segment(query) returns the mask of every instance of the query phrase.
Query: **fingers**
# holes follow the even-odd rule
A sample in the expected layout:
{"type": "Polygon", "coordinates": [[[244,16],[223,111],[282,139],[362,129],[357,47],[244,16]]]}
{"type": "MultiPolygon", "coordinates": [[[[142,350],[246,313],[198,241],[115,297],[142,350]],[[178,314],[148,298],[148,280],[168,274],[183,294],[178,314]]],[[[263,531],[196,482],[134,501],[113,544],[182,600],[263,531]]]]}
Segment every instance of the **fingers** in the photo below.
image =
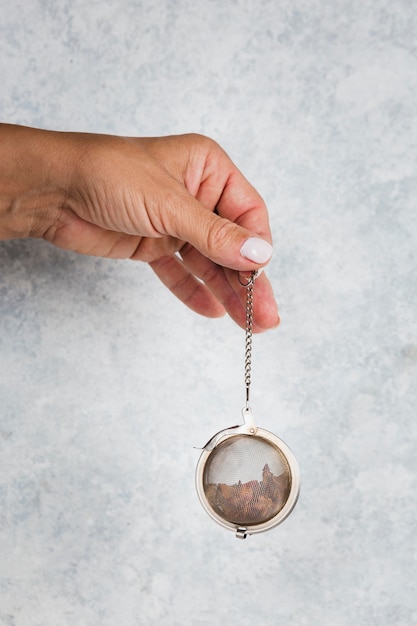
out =
{"type": "Polygon", "coordinates": [[[215,210],[223,217],[271,243],[271,234],[266,206],[261,196],[238,169],[225,151],[214,140],[201,135],[190,134],[167,137],[151,138],[136,140],[164,169],[207,209],[211,212],[215,210]]]}
{"type": "MultiPolygon", "coordinates": [[[[245,178],[220,146],[209,138],[193,135],[188,135],[147,141],[145,147],[164,169],[165,177],[157,187],[164,190],[164,197],[158,208],[164,233],[189,243],[216,264],[236,270],[250,270],[259,268],[268,262],[272,253],[270,232],[267,209],[261,197],[245,178]]],[[[151,213],[155,213],[154,205],[151,213]]]]}
{"type": "MultiPolygon", "coordinates": [[[[166,285],[183,300],[188,298],[195,310],[195,300],[190,299],[208,292],[216,299],[240,326],[245,327],[246,319],[246,291],[239,283],[236,272],[231,270],[249,271],[264,266],[269,260],[272,253],[271,238],[267,209],[261,197],[236,167],[225,152],[213,141],[200,136],[182,136],[159,140],[150,140],[148,146],[156,160],[162,164],[175,182],[188,192],[187,198],[182,194],[182,202],[170,207],[164,203],[165,232],[178,240],[189,242],[181,250],[183,268],[172,261],[162,260],[152,263],[152,267],[166,285]],[[181,167],[173,168],[173,164],[179,161],[183,162],[181,167]],[[186,155],[185,159],[180,158],[181,153],[186,155]],[[198,277],[198,288],[194,277],[198,277]],[[182,153],[181,147],[187,148],[182,153]]],[[[254,308],[254,332],[275,326],[279,323],[277,307],[270,283],[266,277],[257,278],[257,297],[254,308]]]]}
{"type": "Polygon", "coordinates": [[[216,297],[209,291],[205,285],[198,280],[188,271],[175,255],[162,257],[149,264],[165,286],[186,305],[192,310],[199,314],[213,318],[220,317],[225,314],[225,309],[216,297]]]}
{"type": "Polygon", "coordinates": [[[223,154],[211,177],[203,181],[196,195],[197,199],[205,206],[210,208],[210,203],[214,200],[213,196],[216,191],[218,195],[212,208],[216,208],[218,214],[261,238],[271,243],[272,239],[267,208],[261,196],[236,167],[227,155],[223,154]]]}
{"type": "MultiPolygon", "coordinates": [[[[191,309],[203,315],[210,317],[217,317],[226,311],[233,320],[244,329],[246,325],[246,289],[239,283],[237,271],[225,270],[204,257],[196,250],[187,244],[181,251],[182,261],[173,257],[164,257],[149,264],[164,284],[191,309]]],[[[266,276],[262,274],[256,281],[256,296],[254,300],[254,319],[253,332],[260,332],[278,325],[279,319],[277,307],[271,286],[266,276]]]]}
{"type": "MultiPolygon", "coordinates": [[[[246,300],[247,290],[240,284],[238,272],[223,268],[216,265],[200,255],[197,251],[190,246],[185,246],[181,251],[183,262],[186,268],[200,278],[211,292],[222,304],[232,319],[243,329],[246,325],[246,300]]],[[[253,332],[261,332],[269,328],[273,328],[279,324],[278,308],[271,284],[264,272],[256,279],[256,287],[253,314],[253,332]]]]}
{"type": "Polygon", "coordinates": [[[262,267],[269,261],[272,254],[272,247],[268,241],[234,223],[227,218],[221,217],[203,208],[200,203],[190,196],[186,206],[182,206],[179,211],[172,208],[170,213],[168,208],[167,233],[178,239],[188,242],[202,254],[213,262],[221,266],[236,270],[248,271],[262,267]]]}
{"type": "MultiPolygon", "coordinates": [[[[279,313],[277,304],[271,284],[264,271],[256,278],[254,290],[254,296],[253,315],[254,325],[253,332],[257,333],[268,329],[277,327],[280,323],[279,313]]],[[[245,288],[243,297],[246,305],[246,290],[245,288]]]]}

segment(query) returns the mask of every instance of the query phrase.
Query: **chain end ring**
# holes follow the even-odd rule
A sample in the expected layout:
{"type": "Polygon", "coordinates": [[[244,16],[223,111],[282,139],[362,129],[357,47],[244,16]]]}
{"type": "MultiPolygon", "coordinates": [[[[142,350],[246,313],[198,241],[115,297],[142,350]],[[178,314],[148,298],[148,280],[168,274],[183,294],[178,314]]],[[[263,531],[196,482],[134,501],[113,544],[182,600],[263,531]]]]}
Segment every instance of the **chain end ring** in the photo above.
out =
{"type": "Polygon", "coordinates": [[[252,271],[251,276],[247,278],[245,282],[242,279],[241,274],[242,273],[238,272],[238,278],[239,282],[242,287],[247,288],[253,286],[256,279],[259,273],[259,270],[256,270],[252,271]]]}

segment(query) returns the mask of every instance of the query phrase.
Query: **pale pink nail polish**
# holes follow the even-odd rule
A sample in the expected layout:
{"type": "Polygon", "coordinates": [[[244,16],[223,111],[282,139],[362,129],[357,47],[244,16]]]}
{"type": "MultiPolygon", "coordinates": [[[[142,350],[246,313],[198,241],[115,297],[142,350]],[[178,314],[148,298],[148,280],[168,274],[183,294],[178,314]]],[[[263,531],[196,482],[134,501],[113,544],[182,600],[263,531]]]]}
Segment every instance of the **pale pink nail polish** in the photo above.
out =
{"type": "Polygon", "coordinates": [[[266,241],[260,238],[253,237],[246,240],[242,246],[240,251],[242,255],[247,259],[260,264],[266,263],[271,257],[273,250],[272,246],[266,241]]]}

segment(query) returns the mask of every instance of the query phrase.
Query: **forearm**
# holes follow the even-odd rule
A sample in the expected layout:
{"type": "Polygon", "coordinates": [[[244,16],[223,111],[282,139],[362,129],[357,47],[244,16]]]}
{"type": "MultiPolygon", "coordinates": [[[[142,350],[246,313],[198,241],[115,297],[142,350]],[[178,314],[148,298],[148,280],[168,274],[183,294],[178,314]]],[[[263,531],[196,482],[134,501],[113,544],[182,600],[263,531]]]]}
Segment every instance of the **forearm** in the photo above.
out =
{"type": "Polygon", "coordinates": [[[64,152],[60,133],[4,124],[0,124],[0,240],[30,237],[43,237],[66,201],[69,187],[68,172],[68,147],[64,152]]]}

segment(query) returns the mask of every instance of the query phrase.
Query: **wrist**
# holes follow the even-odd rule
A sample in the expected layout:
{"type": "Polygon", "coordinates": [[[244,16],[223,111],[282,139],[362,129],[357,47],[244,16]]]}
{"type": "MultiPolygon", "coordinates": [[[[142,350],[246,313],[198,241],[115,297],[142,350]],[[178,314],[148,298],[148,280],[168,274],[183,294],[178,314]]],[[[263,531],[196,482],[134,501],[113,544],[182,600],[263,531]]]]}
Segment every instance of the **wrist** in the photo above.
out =
{"type": "Polygon", "coordinates": [[[62,148],[61,133],[40,130],[19,126],[0,124],[0,239],[7,239],[33,237],[42,237],[55,222],[68,197],[68,160],[71,152],[62,148]]]}

